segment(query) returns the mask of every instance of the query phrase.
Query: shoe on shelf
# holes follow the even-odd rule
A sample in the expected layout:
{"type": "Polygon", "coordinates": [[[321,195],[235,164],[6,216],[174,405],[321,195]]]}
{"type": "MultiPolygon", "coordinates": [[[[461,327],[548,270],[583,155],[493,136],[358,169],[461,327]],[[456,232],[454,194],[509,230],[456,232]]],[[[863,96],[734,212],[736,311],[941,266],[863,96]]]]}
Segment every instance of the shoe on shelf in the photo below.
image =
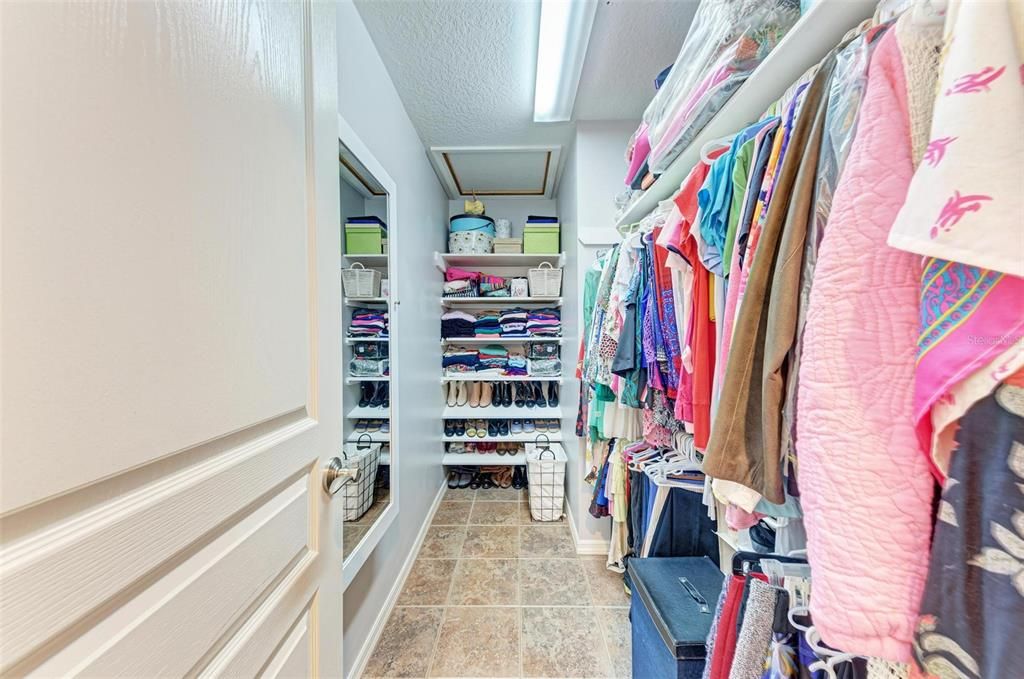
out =
{"type": "Polygon", "coordinates": [[[559,387],[558,383],[553,381],[553,382],[548,383],[548,404],[552,407],[557,407],[559,404],[559,387]]]}
{"type": "Polygon", "coordinates": [[[380,389],[382,382],[370,382],[371,388],[371,394],[366,407],[375,408],[379,408],[383,402],[383,396],[380,389]]]}
{"type": "Polygon", "coordinates": [[[525,382],[523,385],[525,392],[525,406],[528,408],[534,408],[537,404],[535,389],[535,383],[531,382],[525,382]]]}
{"type": "Polygon", "coordinates": [[[473,489],[478,489],[481,487],[483,480],[483,475],[478,472],[473,474],[469,487],[473,489]]]}
{"type": "Polygon", "coordinates": [[[540,382],[535,382],[533,384],[537,407],[547,407],[548,403],[545,399],[544,388],[544,383],[540,382]]]}
{"type": "Polygon", "coordinates": [[[465,381],[455,381],[457,391],[456,400],[456,406],[461,407],[467,405],[469,397],[468,389],[465,381]]]}
{"type": "Polygon", "coordinates": [[[492,406],[493,400],[493,387],[491,382],[484,382],[483,383],[479,383],[481,392],[479,402],[479,407],[488,407],[492,406]]]}
{"type": "Polygon", "coordinates": [[[487,435],[490,437],[497,437],[498,433],[496,429],[497,423],[493,420],[487,420],[487,435]]]}
{"type": "Polygon", "coordinates": [[[512,419],[510,425],[510,433],[513,435],[517,435],[523,433],[523,425],[522,421],[517,419],[512,419]]]}
{"type": "Polygon", "coordinates": [[[475,408],[480,407],[481,387],[481,383],[474,381],[469,383],[469,392],[468,403],[470,407],[475,408]]]}
{"type": "Polygon", "coordinates": [[[375,419],[367,420],[367,433],[375,433],[379,432],[380,428],[380,421],[375,419]]]}
{"type": "Polygon", "coordinates": [[[481,474],[481,487],[485,489],[495,488],[497,485],[492,478],[492,473],[486,472],[481,474]]]}
{"type": "Polygon", "coordinates": [[[467,431],[466,422],[465,420],[455,420],[453,426],[456,436],[462,437],[466,435],[467,431]]]}
{"type": "Polygon", "coordinates": [[[488,426],[487,421],[483,420],[478,420],[476,425],[477,431],[477,435],[479,438],[483,438],[487,436],[488,426]]]}
{"type": "Polygon", "coordinates": [[[476,420],[465,420],[465,435],[469,437],[477,437],[476,424],[476,420]]]}
{"type": "Polygon", "coordinates": [[[499,420],[499,431],[501,436],[509,436],[509,420],[499,420]]]}
{"type": "Polygon", "coordinates": [[[381,404],[380,405],[381,408],[389,408],[390,404],[389,397],[389,382],[381,382],[383,395],[381,404]]]}
{"type": "Polygon", "coordinates": [[[380,432],[386,434],[390,433],[390,423],[389,419],[384,419],[380,421],[380,432]]]}
{"type": "Polygon", "coordinates": [[[444,384],[445,390],[445,397],[446,405],[452,408],[457,406],[457,382],[448,382],[444,384]]]}
{"type": "Polygon", "coordinates": [[[460,477],[460,472],[453,469],[449,471],[447,481],[447,487],[450,489],[457,489],[460,477]]]}
{"type": "Polygon", "coordinates": [[[373,383],[367,382],[360,382],[360,398],[357,407],[364,408],[368,407],[373,394],[373,383]]]}
{"type": "Polygon", "coordinates": [[[523,433],[529,434],[538,431],[534,420],[527,419],[523,421],[523,433]]]}
{"type": "Polygon", "coordinates": [[[512,476],[512,487],[518,490],[524,488],[524,485],[522,481],[522,466],[515,466],[512,476]]]}
{"type": "Polygon", "coordinates": [[[526,391],[524,385],[520,383],[511,383],[514,393],[514,403],[517,408],[521,408],[525,407],[526,400],[525,402],[526,391]]]}
{"type": "Polygon", "coordinates": [[[354,428],[356,433],[366,433],[367,429],[367,420],[363,419],[357,419],[355,423],[355,427],[354,428]]]}
{"type": "Polygon", "coordinates": [[[470,488],[473,477],[473,473],[465,468],[460,471],[460,475],[458,487],[460,489],[465,489],[470,488]]]}
{"type": "Polygon", "coordinates": [[[455,436],[455,426],[453,420],[444,420],[444,435],[447,437],[451,437],[455,436]]]}

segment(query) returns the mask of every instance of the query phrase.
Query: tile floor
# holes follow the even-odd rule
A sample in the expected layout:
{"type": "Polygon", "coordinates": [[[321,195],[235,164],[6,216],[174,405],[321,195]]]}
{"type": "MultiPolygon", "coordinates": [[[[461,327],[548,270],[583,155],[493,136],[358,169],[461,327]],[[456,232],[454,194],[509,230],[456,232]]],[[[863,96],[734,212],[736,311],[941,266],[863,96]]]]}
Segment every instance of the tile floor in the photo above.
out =
{"type": "Polygon", "coordinates": [[[631,674],[628,604],[620,576],[605,569],[605,557],[576,556],[568,526],[563,523],[538,523],[531,520],[524,492],[512,489],[449,490],[439,508],[393,612],[362,677],[470,677],[629,678],[631,674]]]}

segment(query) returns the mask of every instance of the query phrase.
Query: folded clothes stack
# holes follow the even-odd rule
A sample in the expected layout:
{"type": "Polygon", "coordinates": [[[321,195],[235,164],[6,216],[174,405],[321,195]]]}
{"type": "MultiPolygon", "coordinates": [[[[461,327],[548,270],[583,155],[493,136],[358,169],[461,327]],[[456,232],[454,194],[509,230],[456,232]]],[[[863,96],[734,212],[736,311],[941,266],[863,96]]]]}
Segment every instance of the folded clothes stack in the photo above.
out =
{"type": "Polygon", "coordinates": [[[510,296],[510,281],[506,278],[481,273],[479,285],[480,295],[487,297],[506,297],[510,296]]]}
{"type": "Polygon", "coordinates": [[[375,337],[384,338],[388,337],[388,312],[377,309],[363,308],[357,308],[352,311],[352,320],[347,334],[352,337],[375,337]]]}
{"type": "Polygon", "coordinates": [[[484,372],[491,374],[504,374],[508,366],[508,351],[503,347],[499,345],[486,345],[479,350],[478,355],[479,361],[476,368],[477,373],[484,372]]]}
{"type": "Polygon", "coordinates": [[[521,308],[511,308],[506,310],[502,311],[499,320],[502,337],[511,338],[528,338],[529,334],[527,331],[528,314],[526,310],[521,308]]]}
{"type": "Polygon", "coordinates": [[[453,310],[442,315],[441,320],[441,334],[442,338],[470,338],[474,337],[474,333],[476,317],[463,311],[453,310]]]}
{"type": "Polygon", "coordinates": [[[478,338],[496,338],[501,336],[501,327],[499,323],[499,316],[497,311],[489,310],[480,313],[476,317],[474,328],[474,335],[478,338]]]}
{"type": "Polygon", "coordinates": [[[443,284],[443,289],[442,296],[447,298],[456,297],[476,297],[479,293],[476,282],[472,280],[464,280],[458,280],[448,281],[443,284]]]}
{"type": "Polygon", "coordinates": [[[520,351],[509,352],[507,364],[506,375],[523,377],[528,375],[528,365],[526,356],[520,351]]]}
{"type": "Polygon", "coordinates": [[[477,351],[466,347],[448,347],[444,353],[442,359],[442,363],[445,373],[450,374],[467,373],[474,372],[479,368],[480,359],[477,351]]]}
{"type": "Polygon", "coordinates": [[[559,310],[551,308],[544,308],[529,311],[528,315],[527,328],[529,335],[534,337],[538,336],[557,337],[561,335],[561,327],[559,310]]]}

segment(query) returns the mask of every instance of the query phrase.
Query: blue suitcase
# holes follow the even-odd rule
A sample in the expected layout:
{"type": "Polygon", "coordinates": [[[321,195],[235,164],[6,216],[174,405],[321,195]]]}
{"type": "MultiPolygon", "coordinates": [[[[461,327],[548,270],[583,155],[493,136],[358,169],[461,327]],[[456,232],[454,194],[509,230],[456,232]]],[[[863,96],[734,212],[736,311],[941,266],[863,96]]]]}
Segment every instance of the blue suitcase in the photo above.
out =
{"type": "Polygon", "coordinates": [[[632,635],[632,676],[636,679],[700,679],[704,668],[706,653],[706,641],[714,616],[716,606],[724,584],[724,575],[708,557],[656,557],[652,558],[635,558],[628,561],[629,578],[632,586],[630,615],[632,635]]]}

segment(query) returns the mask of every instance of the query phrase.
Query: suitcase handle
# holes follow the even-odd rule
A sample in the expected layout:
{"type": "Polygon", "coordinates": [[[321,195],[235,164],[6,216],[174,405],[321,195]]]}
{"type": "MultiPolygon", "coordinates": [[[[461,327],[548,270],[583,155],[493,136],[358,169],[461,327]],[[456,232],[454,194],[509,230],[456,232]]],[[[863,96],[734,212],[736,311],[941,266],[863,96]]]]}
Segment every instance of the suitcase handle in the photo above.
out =
{"type": "Polygon", "coordinates": [[[710,614],[710,610],[707,601],[696,587],[685,577],[679,577],[678,579],[680,583],[699,606],[701,614],[710,614]]]}

